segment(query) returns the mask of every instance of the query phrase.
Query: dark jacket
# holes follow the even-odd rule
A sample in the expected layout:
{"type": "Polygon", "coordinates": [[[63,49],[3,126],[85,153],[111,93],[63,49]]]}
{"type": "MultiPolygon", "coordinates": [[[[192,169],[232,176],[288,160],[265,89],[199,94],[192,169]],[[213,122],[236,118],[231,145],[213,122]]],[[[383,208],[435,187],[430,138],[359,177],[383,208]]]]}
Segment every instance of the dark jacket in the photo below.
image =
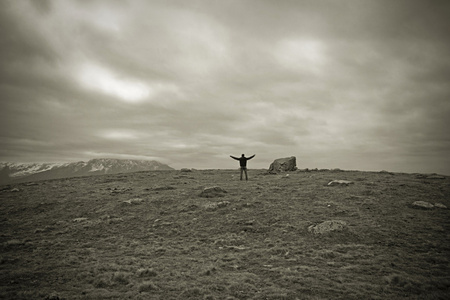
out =
{"type": "Polygon", "coordinates": [[[241,168],[245,168],[247,164],[247,160],[253,159],[252,158],[256,155],[253,155],[247,158],[243,156],[242,156],[238,158],[233,156],[229,156],[232,158],[236,160],[239,160],[240,162],[240,166],[241,168]]]}

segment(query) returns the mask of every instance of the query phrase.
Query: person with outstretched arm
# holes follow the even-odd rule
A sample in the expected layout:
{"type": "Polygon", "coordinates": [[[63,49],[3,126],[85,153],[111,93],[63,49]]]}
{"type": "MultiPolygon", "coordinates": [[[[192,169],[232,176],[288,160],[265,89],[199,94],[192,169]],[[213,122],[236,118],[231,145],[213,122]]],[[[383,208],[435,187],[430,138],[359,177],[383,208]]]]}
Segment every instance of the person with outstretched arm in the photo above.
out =
{"type": "Polygon", "coordinates": [[[243,153],[242,156],[239,158],[235,157],[230,155],[230,157],[236,160],[239,160],[240,164],[240,180],[243,180],[243,173],[245,173],[245,177],[248,182],[247,167],[247,160],[249,160],[256,156],[254,155],[253,155],[247,158],[243,153]]]}

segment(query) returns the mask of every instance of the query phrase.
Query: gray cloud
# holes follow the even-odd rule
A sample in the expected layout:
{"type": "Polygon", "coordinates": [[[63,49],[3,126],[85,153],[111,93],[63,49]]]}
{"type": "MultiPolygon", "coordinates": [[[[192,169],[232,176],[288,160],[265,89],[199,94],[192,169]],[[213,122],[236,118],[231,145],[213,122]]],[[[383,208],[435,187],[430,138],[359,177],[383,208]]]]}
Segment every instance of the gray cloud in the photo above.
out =
{"type": "Polygon", "coordinates": [[[176,167],[217,168],[235,168],[227,155],[256,154],[258,159],[252,160],[251,167],[266,168],[274,158],[293,155],[298,157],[299,167],[310,167],[450,173],[447,155],[450,145],[448,136],[450,48],[447,25],[450,5],[443,1],[229,1],[225,2],[207,1],[81,1],[63,2],[50,1],[4,1],[0,7],[0,70],[1,122],[0,159],[23,161],[70,161],[102,156],[157,159],[176,167]]]}

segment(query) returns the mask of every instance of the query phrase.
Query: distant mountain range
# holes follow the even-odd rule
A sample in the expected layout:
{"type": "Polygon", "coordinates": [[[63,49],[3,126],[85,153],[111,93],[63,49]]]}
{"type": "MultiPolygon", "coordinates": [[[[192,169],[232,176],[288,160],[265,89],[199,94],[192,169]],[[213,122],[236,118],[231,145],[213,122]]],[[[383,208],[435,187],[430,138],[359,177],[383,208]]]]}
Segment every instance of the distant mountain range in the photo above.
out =
{"type": "Polygon", "coordinates": [[[61,163],[29,163],[25,164],[19,163],[0,163],[0,184],[4,184],[43,180],[82,176],[107,174],[126,173],[141,171],[168,170],[175,170],[169,166],[156,161],[134,160],[112,159],[92,159],[87,162],[61,163]]]}

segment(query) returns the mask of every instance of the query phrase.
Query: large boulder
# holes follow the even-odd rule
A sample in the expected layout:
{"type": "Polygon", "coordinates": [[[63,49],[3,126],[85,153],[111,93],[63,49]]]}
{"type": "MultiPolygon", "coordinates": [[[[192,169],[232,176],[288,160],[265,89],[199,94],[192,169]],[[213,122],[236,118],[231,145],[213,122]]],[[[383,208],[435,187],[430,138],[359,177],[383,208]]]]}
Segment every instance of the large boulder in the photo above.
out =
{"type": "Polygon", "coordinates": [[[268,172],[271,173],[276,173],[289,171],[293,171],[297,170],[296,163],[296,159],[295,155],[290,157],[284,158],[280,158],[273,161],[270,166],[268,172]]]}

